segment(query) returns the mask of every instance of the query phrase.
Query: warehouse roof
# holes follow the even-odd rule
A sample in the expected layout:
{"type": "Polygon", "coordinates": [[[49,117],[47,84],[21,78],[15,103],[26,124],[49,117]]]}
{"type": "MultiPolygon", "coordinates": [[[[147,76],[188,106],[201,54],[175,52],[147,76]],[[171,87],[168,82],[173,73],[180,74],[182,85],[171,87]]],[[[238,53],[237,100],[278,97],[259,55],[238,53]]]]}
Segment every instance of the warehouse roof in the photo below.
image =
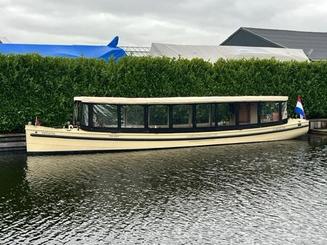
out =
{"type": "MultiPolygon", "coordinates": [[[[287,30],[265,29],[245,27],[241,27],[220,45],[238,45],[238,46],[242,44],[242,39],[238,39],[237,43],[232,43],[237,39],[236,36],[241,35],[246,35],[250,34],[256,36],[256,38],[260,38],[266,44],[263,46],[286,48],[298,49],[302,49],[311,60],[316,60],[327,59],[327,32],[315,32],[295,31],[287,30]]],[[[251,43],[247,43],[242,45],[246,45],[247,46],[252,46],[251,43]]],[[[253,46],[258,46],[254,41],[253,46]]]]}
{"type": "Polygon", "coordinates": [[[152,43],[150,54],[152,56],[163,56],[173,58],[184,58],[186,59],[201,58],[207,61],[215,62],[219,59],[249,59],[253,58],[260,59],[271,59],[273,58],[280,61],[289,61],[293,60],[300,61],[308,61],[308,59],[304,52],[300,49],[271,48],[269,47],[257,47],[235,46],[213,46],[191,45],[164,44],[162,43],[152,43]]]}

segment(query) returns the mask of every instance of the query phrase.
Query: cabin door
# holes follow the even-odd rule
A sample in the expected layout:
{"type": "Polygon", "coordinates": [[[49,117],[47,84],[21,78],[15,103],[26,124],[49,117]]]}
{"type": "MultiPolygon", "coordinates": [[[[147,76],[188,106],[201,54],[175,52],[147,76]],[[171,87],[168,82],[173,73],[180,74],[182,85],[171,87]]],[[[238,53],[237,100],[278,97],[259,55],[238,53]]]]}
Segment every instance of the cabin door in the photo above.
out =
{"type": "Polygon", "coordinates": [[[251,108],[251,104],[249,103],[242,103],[240,104],[239,105],[239,123],[240,125],[245,124],[250,124],[251,114],[250,115],[251,108]]]}

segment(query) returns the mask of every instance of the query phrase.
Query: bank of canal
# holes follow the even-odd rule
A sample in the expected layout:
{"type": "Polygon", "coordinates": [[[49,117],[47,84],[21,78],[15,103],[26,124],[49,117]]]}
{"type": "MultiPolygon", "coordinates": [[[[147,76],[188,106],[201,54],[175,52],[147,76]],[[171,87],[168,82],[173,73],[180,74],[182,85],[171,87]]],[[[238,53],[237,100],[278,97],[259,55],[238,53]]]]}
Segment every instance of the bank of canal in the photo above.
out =
{"type": "Polygon", "coordinates": [[[0,152],[11,152],[22,151],[26,151],[26,143],[25,134],[0,134],[0,152]]]}

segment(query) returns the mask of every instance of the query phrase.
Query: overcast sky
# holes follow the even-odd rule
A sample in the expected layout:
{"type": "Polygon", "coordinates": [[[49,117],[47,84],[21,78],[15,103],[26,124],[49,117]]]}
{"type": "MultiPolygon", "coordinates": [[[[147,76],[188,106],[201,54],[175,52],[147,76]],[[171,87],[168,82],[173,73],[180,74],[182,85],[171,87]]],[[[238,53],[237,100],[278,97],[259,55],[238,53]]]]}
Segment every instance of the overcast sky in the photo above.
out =
{"type": "Polygon", "coordinates": [[[152,42],[157,42],[183,44],[202,44],[215,45],[220,43],[241,26],[327,32],[327,1],[323,0],[205,0],[122,0],[115,1],[103,0],[0,0],[0,39],[7,39],[13,43],[44,43],[85,44],[106,44],[117,34],[120,38],[120,45],[150,46],[152,42]]]}

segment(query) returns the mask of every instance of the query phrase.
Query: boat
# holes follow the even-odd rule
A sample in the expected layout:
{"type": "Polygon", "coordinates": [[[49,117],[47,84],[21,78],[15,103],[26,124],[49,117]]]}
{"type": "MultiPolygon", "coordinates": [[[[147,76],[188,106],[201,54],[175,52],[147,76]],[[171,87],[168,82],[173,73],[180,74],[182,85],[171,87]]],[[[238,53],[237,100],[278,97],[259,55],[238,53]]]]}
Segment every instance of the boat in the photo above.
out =
{"type": "Polygon", "coordinates": [[[307,133],[309,128],[309,122],[304,119],[292,119],[287,116],[287,105],[288,97],[284,96],[211,96],[209,97],[182,97],[148,98],[98,97],[75,97],[73,123],[63,128],[55,128],[36,125],[25,125],[27,153],[32,154],[77,153],[159,149],[185,147],[193,147],[286,140],[296,138],[307,133]]]}
{"type": "Polygon", "coordinates": [[[310,126],[309,133],[313,134],[322,135],[327,135],[327,119],[310,119],[310,126]]]}

